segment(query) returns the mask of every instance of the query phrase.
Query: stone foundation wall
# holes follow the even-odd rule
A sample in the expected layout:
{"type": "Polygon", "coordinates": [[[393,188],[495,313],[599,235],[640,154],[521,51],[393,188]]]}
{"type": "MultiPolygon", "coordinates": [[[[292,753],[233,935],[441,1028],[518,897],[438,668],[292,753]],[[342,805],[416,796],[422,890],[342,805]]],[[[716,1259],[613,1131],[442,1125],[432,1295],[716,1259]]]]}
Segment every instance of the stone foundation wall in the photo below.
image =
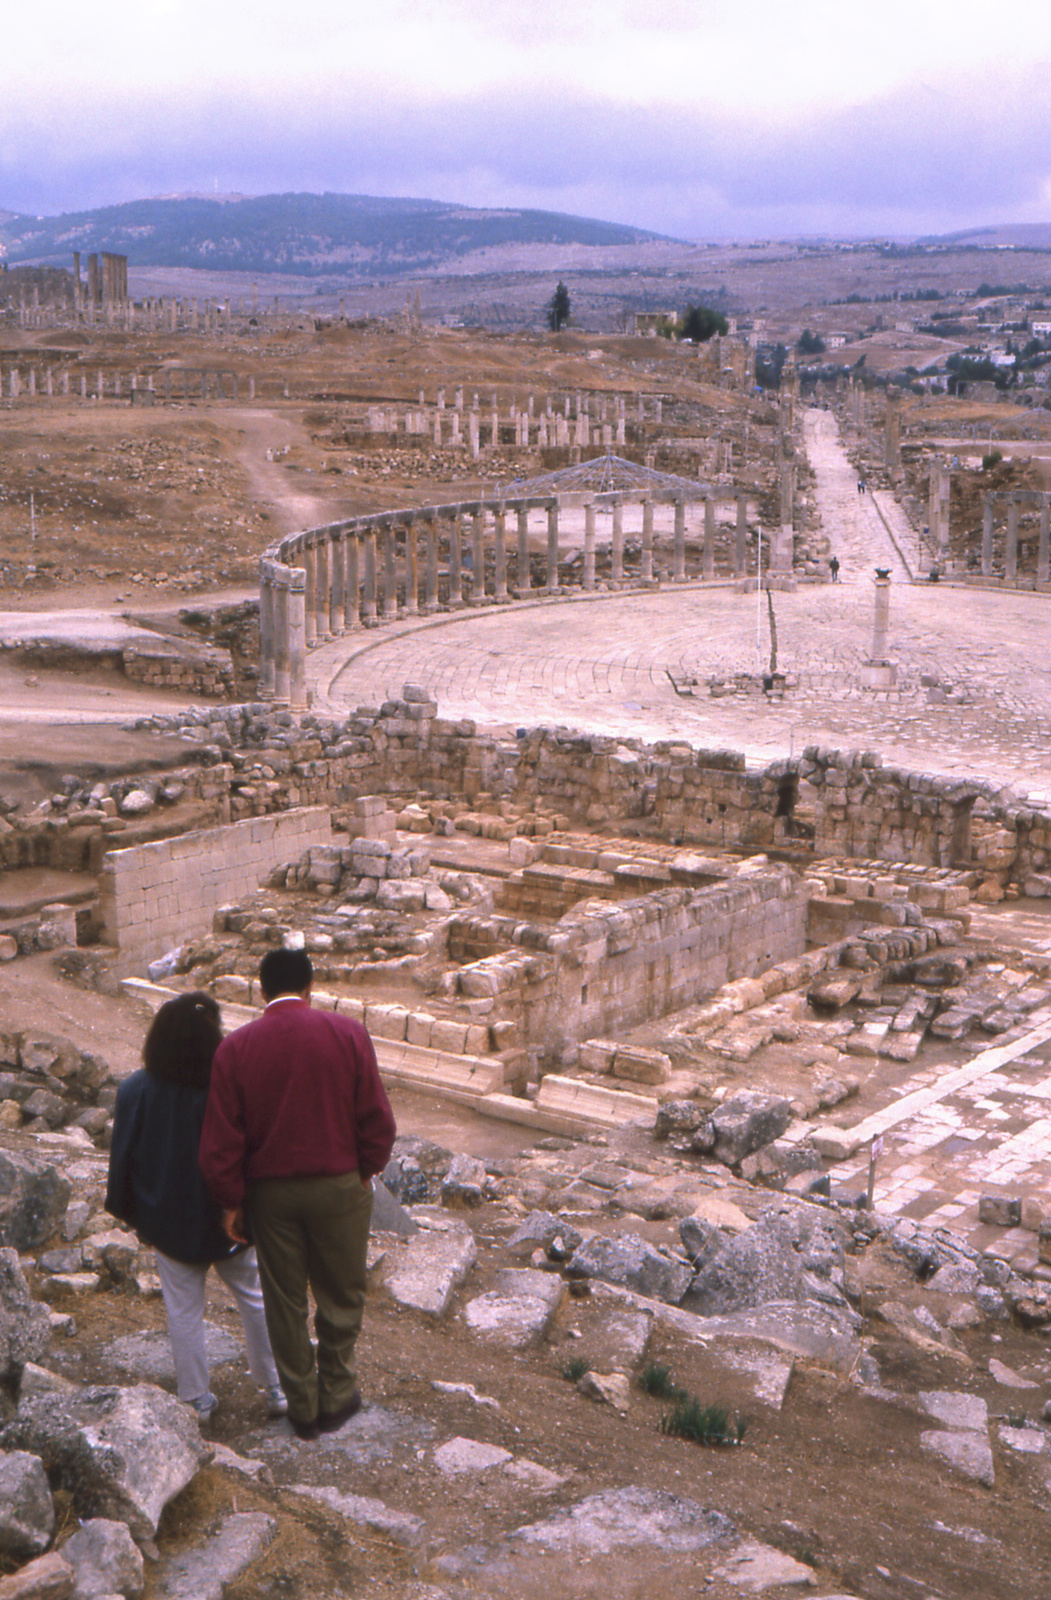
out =
{"type": "MultiPolygon", "coordinates": [[[[444,719],[424,693],[407,689],[404,697],[335,722],[308,716],[301,721],[261,704],[199,711],[183,719],[153,718],[145,725],[198,738],[202,763],[179,771],[187,800],[203,802],[217,822],[278,813],[306,805],[346,807],[361,794],[410,800],[422,829],[440,813],[443,831],[455,827],[493,837],[531,836],[579,825],[607,825],[675,843],[750,851],[785,850],[796,858],[857,858],[972,871],[977,899],[997,898],[1010,883],[1031,893],[1051,894],[1051,813],[1021,804],[1011,791],[980,779],[950,779],[883,766],[877,754],[808,748],[800,757],[748,771],[740,752],[700,751],[670,741],[652,745],[541,727],[512,740],[479,734],[473,721],[444,719]]],[[[124,822],[58,795],[49,813],[0,821],[0,864],[90,867],[100,839],[124,822]]]]}
{"type": "Polygon", "coordinates": [[[327,808],[313,807],[252,819],[221,828],[197,830],[169,839],[106,854],[101,877],[100,909],[104,941],[119,949],[122,967],[130,971],[211,930],[213,913],[221,904],[255,889],[280,859],[331,841],[331,821],[327,808]]]}
{"type": "Polygon", "coordinates": [[[803,954],[808,894],[801,880],[789,871],[773,869],[705,889],[674,887],[598,909],[591,903],[569,912],[554,927],[517,923],[508,918],[468,919],[450,926],[450,953],[455,955],[461,946],[484,947],[486,942],[514,941],[510,947],[464,966],[459,975],[459,988],[466,998],[495,998],[498,1010],[519,1021],[519,1043],[560,1061],[573,1060],[580,1041],[596,1035],[617,1033],[706,999],[728,981],[753,976],[780,962],[803,954]]]}

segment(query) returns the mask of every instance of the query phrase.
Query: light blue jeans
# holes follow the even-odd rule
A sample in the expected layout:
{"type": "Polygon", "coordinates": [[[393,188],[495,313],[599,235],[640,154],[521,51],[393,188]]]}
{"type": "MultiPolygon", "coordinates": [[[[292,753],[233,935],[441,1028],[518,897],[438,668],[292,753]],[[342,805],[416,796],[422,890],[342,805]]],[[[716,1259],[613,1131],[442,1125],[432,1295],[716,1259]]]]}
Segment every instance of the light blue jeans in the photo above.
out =
{"type": "MultiPolygon", "coordinates": [[[[209,1394],[209,1378],[204,1329],[205,1294],[208,1265],[179,1262],[157,1251],[155,1257],[166,1309],[179,1399],[190,1402],[209,1394]]],[[[252,1376],[260,1388],[268,1389],[279,1382],[267,1332],[256,1255],[253,1247],[214,1263],[215,1270],[235,1299],[243,1324],[248,1365],[252,1376]]]]}

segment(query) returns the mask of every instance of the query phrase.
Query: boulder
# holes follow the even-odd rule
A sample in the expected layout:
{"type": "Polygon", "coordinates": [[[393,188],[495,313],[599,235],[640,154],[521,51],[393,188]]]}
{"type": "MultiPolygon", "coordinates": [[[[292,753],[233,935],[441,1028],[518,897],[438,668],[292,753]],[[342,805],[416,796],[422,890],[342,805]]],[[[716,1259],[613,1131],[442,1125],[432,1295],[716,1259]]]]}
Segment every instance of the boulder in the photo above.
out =
{"type": "Polygon", "coordinates": [[[0,1456],[0,1555],[20,1560],[40,1555],[47,1549],[54,1531],[55,1513],[46,1472],[40,1459],[35,1455],[20,1451],[13,1451],[0,1456]]]}
{"type": "Polygon", "coordinates": [[[677,1305],[691,1283],[691,1270],[684,1262],[659,1251],[638,1235],[624,1234],[613,1238],[596,1235],[582,1244],[574,1253],[569,1263],[570,1274],[577,1277],[594,1278],[629,1288],[640,1294],[677,1305]]]}
{"type": "Polygon", "coordinates": [[[40,1456],[52,1482],[70,1491],[78,1517],[102,1516],[125,1522],[136,1539],[153,1539],[163,1507],[190,1482],[209,1456],[193,1412],[170,1395],[149,1384],[129,1388],[90,1386],[67,1392],[33,1395],[21,1401],[16,1416],[0,1436],[4,1448],[25,1448],[40,1456]]]}
{"type": "Polygon", "coordinates": [[[51,1320],[48,1307],[33,1300],[15,1249],[0,1249],[0,1379],[18,1376],[27,1362],[37,1362],[46,1354],[50,1340],[51,1320]]]}
{"type": "Polygon", "coordinates": [[[71,1184],[55,1166],[35,1156],[11,1149],[0,1149],[0,1246],[10,1247],[21,1253],[38,1248],[59,1228],[63,1220],[72,1190],[71,1184]]]}
{"type": "Polygon", "coordinates": [[[130,1600],[142,1593],[144,1586],[144,1565],[142,1555],[124,1522],[95,1518],[84,1521],[62,1548],[62,1556],[75,1570],[74,1600],[97,1600],[119,1594],[130,1600]]]}
{"type": "Polygon", "coordinates": [[[717,1316],[753,1308],[775,1301],[804,1303],[813,1299],[840,1306],[844,1300],[838,1286],[841,1276],[844,1244],[832,1225],[805,1216],[774,1215],[733,1236],[724,1235],[709,1244],[707,1255],[702,1256],[685,1304],[702,1315],[717,1316]]]}
{"type": "Polygon", "coordinates": [[[582,1376],[577,1384],[577,1390],[587,1398],[602,1404],[608,1404],[622,1413],[628,1410],[630,1399],[630,1382],[626,1375],[617,1372],[606,1374],[589,1371],[582,1376]]]}
{"type": "Polygon", "coordinates": [[[67,1600],[73,1591],[74,1577],[73,1570],[59,1553],[52,1552],[34,1559],[13,1574],[0,1578],[0,1600],[67,1600]]]}
{"type": "Polygon", "coordinates": [[[464,1154],[459,1154],[454,1157],[441,1186],[441,1199],[444,1206],[455,1209],[475,1209],[483,1203],[486,1177],[486,1169],[482,1161],[464,1154]]]}
{"type": "Polygon", "coordinates": [[[580,1560],[608,1554],[620,1549],[642,1548],[661,1554],[662,1561],[668,1552],[697,1552],[731,1536],[735,1530],[727,1517],[692,1500],[661,1490],[633,1486],[603,1491],[555,1512],[543,1521],[519,1528],[511,1539],[551,1551],[566,1551],[580,1560]]]}
{"type": "Polygon", "coordinates": [[[581,1235],[573,1226],[553,1213],[541,1210],[530,1212],[508,1241],[507,1248],[510,1254],[519,1258],[529,1258],[537,1248],[543,1250],[551,1259],[562,1260],[572,1255],[581,1242],[581,1235]]]}
{"type": "Polygon", "coordinates": [[[713,1113],[712,1122],[715,1132],[714,1155],[727,1166],[733,1166],[753,1151],[771,1143],[784,1133],[791,1119],[790,1103],[786,1098],[757,1091],[740,1091],[713,1113]]]}

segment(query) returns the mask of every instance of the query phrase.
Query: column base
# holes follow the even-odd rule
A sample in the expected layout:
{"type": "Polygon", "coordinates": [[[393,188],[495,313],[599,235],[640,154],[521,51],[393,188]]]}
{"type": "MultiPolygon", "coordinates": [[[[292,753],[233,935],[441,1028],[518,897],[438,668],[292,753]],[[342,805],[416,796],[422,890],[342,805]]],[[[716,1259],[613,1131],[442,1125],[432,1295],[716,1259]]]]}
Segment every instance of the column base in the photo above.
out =
{"type": "Polygon", "coordinates": [[[884,662],[880,663],[870,662],[863,665],[861,669],[861,683],[864,688],[875,690],[888,689],[896,686],[897,678],[897,668],[896,664],[884,662]]]}

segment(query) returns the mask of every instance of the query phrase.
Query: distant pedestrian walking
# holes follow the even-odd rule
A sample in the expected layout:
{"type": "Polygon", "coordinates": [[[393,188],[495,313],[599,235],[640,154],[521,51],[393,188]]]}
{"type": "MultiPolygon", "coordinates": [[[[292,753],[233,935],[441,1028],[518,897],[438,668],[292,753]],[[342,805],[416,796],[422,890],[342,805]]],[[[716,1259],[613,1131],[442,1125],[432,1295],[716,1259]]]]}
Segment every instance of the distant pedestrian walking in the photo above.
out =
{"type": "Polygon", "coordinates": [[[840,566],[838,558],[834,555],[830,560],[829,565],[831,577],[831,581],[834,583],[838,582],[840,566]]]}

